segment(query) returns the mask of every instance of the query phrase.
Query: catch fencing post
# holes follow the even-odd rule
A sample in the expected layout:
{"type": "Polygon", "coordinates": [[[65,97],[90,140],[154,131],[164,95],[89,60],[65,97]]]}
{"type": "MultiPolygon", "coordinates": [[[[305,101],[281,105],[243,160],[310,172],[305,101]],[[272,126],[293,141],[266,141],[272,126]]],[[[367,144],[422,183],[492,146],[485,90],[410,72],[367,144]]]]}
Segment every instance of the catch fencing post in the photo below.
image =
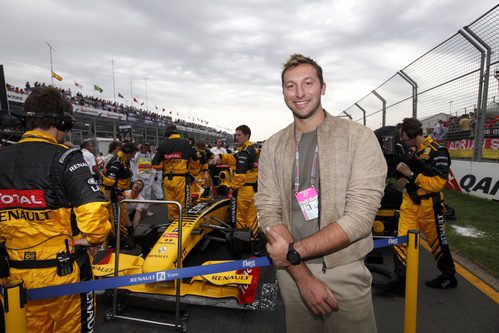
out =
{"type": "Polygon", "coordinates": [[[382,104],[382,127],[386,126],[386,101],[380,94],[375,91],[377,90],[373,90],[372,92],[377,98],[381,100],[382,104]]]}

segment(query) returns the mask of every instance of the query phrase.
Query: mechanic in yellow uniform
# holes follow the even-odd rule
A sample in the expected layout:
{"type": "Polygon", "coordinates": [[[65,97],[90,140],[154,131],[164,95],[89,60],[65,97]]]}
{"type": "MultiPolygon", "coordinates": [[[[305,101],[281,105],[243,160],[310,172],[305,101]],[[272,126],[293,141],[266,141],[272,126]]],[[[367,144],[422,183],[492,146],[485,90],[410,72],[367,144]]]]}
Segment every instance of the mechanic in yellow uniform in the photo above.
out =
{"type": "MultiPolygon", "coordinates": [[[[164,199],[170,201],[175,201],[179,202],[183,209],[190,206],[190,185],[192,177],[189,172],[189,160],[198,160],[195,149],[190,141],[181,137],[175,125],[171,125],[167,127],[165,134],[166,140],[160,144],[152,161],[153,168],[157,170],[161,170],[163,173],[164,199]]],[[[178,206],[174,205],[168,205],[168,210],[169,220],[172,221],[178,217],[179,211],[178,206]]]]}
{"type": "MultiPolygon", "coordinates": [[[[111,202],[109,209],[110,220],[112,224],[112,233],[115,237],[115,225],[118,218],[118,204],[123,198],[123,192],[131,188],[131,184],[132,172],[130,166],[130,161],[134,156],[138,148],[132,143],[125,143],[120,151],[117,152],[110,160],[107,164],[107,168],[102,180],[102,186],[104,194],[111,202]]],[[[120,230],[123,243],[127,243],[127,237],[128,233],[126,227],[126,221],[120,218],[120,230]]],[[[109,245],[114,246],[115,240],[111,236],[109,245]]]]}
{"type": "Polygon", "coordinates": [[[212,155],[203,142],[196,142],[194,145],[196,152],[197,160],[189,160],[189,173],[194,177],[194,181],[192,183],[190,187],[190,192],[192,200],[193,201],[197,200],[204,192],[209,185],[208,161],[212,155]]]}
{"type": "MultiPolygon", "coordinates": [[[[81,150],[62,145],[65,136],[75,124],[71,114],[73,106],[53,87],[35,88],[25,101],[25,113],[22,117],[27,129],[19,143],[0,149],[0,159],[2,163],[0,170],[0,239],[3,249],[0,260],[8,264],[7,268],[2,264],[0,284],[22,279],[26,288],[30,289],[89,280],[93,279],[90,259],[84,247],[102,244],[111,228],[108,219],[107,202],[83,158],[81,150]],[[71,210],[76,215],[75,224],[71,225],[71,210]]],[[[96,318],[94,292],[30,301],[26,304],[27,324],[28,332],[93,332],[96,318]]]]}
{"type": "Polygon", "coordinates": [[[235,139],[237,150],[235,154],[220,154],[219,159],[220,163],[214,163],[219,164],[235,165],[235,172],[229,186],[229,194],[232,195],[235,203],[235,224],[237,229],[247,229],[251,230],[251,237],[257,237],[259,230],[255,206],[254,203],[254,196],[257,190],[257,178],[258,174],[256,150],[249,140],[251,135],[251,131],[249,127],[244,124],[236,128],[235,139]]]}
{"type": "MultiPolygon", "coordinates": [[[[457,286],[457,281],[455,277],[455,267],[445,234],[444,223],[445,212],[444,199],[442,191],[447,181],[450,167],[450,157],[447,149],[436,142],[430,136],[424,137],[421,122],[414,118],[405,118],[399,126],[400,139],[408,146],[416,149],[414,155],[405,162],[398,163],[396,169],[403,177],[398,180],[398,185],[406,189],[403,197],[397,235],[406,235],[408,230],[413,229],[417,230],[421,229],[426,237],[441,274],[437,278],[426,282],[426,286],[439,289],[453,288],[457,286]]],[[[405,278],[405,272],[407,249],[405,243],[394,247],[395,272],[399,277],[399,286],[403,289],[405,278]]]]}

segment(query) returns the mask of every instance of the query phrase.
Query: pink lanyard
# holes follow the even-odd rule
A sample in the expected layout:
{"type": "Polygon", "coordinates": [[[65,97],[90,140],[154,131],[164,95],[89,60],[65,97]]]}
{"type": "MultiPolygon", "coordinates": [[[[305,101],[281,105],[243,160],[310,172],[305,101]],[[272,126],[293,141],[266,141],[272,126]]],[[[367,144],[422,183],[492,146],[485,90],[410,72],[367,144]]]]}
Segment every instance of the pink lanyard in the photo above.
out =
{"type": "MultiPolygon", "coordinates": [[[[295,171],[294,190],[295,194],[298,193],[300,183],[299,178],[299,145],[296,140],[296,134],[295,136],[296,129],[294,130],[295,150],[295,171]]],[[[312,164],[311,177],[310,175],[311,181],[311,187],[315,187],[316,181],[316,169],[318,153],[318,145],[316,145],[312,164]]]]}

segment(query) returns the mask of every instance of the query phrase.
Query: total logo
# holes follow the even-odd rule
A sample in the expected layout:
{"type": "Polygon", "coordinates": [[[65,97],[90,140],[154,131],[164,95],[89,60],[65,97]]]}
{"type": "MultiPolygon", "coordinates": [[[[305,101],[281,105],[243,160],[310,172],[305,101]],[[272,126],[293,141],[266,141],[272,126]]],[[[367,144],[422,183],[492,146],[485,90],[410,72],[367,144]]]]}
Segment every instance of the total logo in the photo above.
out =
{"type": "Polygon", "coordinates": [[[4,189],[0,189],[0,207],[8,208],[11,207],[34,208],[46,208],[46,203],[43,190],[26,190],[4,189]]]}

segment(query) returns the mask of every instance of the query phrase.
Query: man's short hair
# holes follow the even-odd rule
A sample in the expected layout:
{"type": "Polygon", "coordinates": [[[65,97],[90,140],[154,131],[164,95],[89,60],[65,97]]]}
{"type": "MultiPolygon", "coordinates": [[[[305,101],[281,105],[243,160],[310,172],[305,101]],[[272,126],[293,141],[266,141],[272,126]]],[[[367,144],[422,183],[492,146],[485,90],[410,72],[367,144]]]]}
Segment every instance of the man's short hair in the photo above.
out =
{"type": "Polygon", "coordinates": [[[118,147],[122,147],[124,145],[121,142],[117,141],[112,141],[109,146],[108,151],[108,153],[113,153],[116,148],[118,147]]]}
{"type": "Polygon", "coordinates": [[[202,151],[202,150],[206,149],[206,145],[203,141],[199,141],[194,144],[194,145],[197,149],[202,151]]]}
{"type": "Polygon", "coordinates": [[[170,125],[166,128],[165,133],[165,137],[167,138],[173,134],[178,134],[178,130],[176,126],[177,125],[170,125]]]}
{"type": "Polygon", "coordinates": [[[410,139],[414,139],[415,138],[419,135],[423,135],[422,123],[417,119],[412,117],[413,118],[404,118],[402,122],[403,123],[398,124],[397,127],[399,129],[407,135],[410,139]]]}
{"type": "Polygon", "coordinates": [[[249,135],[250,138],[251,136],[251,132],[250,128],[246,125],[241,125],[237,127],[236,130],[237,131],[239,130],[240,131],[245,135],[249,135]]]}
{"type": "Polygon", "coordinates": [[[126,154],[132,154],[138,151],[138,149],[136,145],[132,142],[126,142],[122,147],[122,152],[126,154]]]}
{"type": "Polygon", "coordinates": [[[323,71],[316,61],[309,57],[306,57],[300,54],[293,54],[285,64],[283,64],[283,69],[281,74],[281,78],[282,86],[284,86],[284,74],[289,70],[293,69],[298,66],[304,64],[309,64],[313,66],[316,70],[319,81],[321,85],[322,86],[324,82],[323,77],[323,71]]]}
{"type": "Polygon", "coordinates": [[[92,144],[90,140],[86,140],[85,142],[84,140],[80,146],[80,148],[85,149],[89,150],[87,149],[89,148],[93,145],[92,144]]]}
{"type": "MultiPolygon", "coordinates": [[[[62,115],[65,113],[72,113],[72,105],[69,100],[64,97],[56,88],[49,86],[47,87],[41,87],[35,88],[27,98],[24,104],[24,111],[28,114],[58,114],[62,115]]],[[[46,130],[56,126],[58,122],[57,118],[49,116],[45,117],[29,117],[28,115],[26,125],[27,130],[31,130],[35,128],[39,128],[46,130]]]]}

